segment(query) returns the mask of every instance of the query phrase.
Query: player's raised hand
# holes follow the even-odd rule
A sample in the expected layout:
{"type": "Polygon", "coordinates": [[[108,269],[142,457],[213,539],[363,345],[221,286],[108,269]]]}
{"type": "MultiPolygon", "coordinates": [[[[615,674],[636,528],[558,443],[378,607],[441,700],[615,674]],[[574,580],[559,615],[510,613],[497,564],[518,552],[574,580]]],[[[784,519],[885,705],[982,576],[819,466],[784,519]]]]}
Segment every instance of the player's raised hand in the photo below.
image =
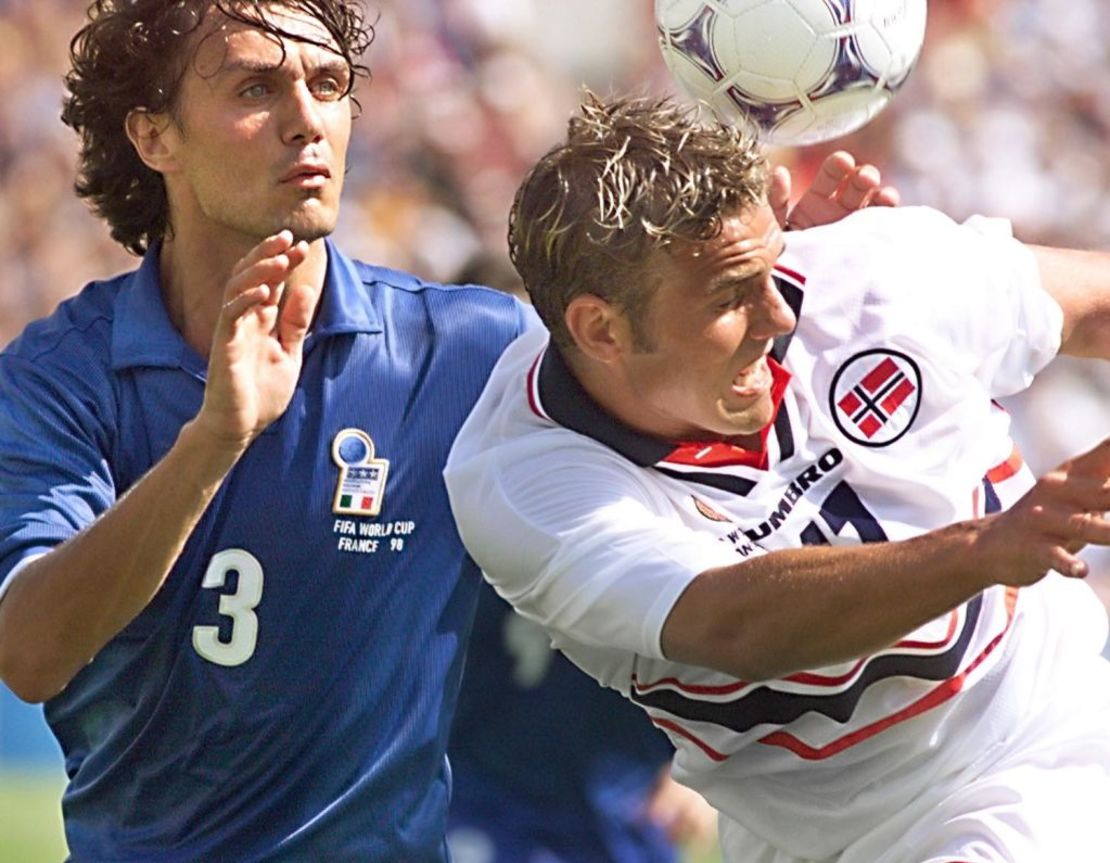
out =
{"type": "Polygon", "coordinates": [[[1110,437],[1088,452],[1068,461],[1046,474],[1008,511],[984,519],[980,547],[998,570],[995,574],[998,581],[1018,586],[1035,583],[1050,569],[1071,577],[1087,577],[1090,567],[1075,555],[1087,545],[1110,546],[1110,520],[1105,516],[1110,507],[1110,437]]]}
{"type": "Polygon", "coordinates": [[[205,400],[196,421],[219,443],[233,449],[243,449],[287,408],[300,373],[303,344],[319,295],[313,287],[286,283],[287,277],[307,258],[308,243],[295,241],[291,232],[283,231],[264,240],[236,264],[226,287],[211,349],[205,400]]]}
{"type": "Polygon", "coordinates": [[[811,185],[792,208],[788,208],[792,190],[791,174],[783,165],[773,169],[769,192],[769,201],[780,224],[787,228],[801,229],[834,222],[859,209],[869,206],[897,206],[900,200],[899,192],[891,186],[882,185],[881,173],[873,164],[858,165],[852,155],[843,151],[836,151],[825,158],[811,185]]]}

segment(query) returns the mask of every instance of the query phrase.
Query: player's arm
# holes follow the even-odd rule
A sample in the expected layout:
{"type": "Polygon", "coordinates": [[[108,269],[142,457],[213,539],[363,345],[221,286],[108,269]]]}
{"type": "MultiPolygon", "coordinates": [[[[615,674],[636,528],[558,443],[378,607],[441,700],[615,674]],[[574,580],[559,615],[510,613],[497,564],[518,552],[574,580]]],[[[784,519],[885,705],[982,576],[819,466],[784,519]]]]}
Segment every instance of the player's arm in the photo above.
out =
{"type": "Polygon", "coordinates": [[[285,409],[299,374],[301,345],[315,304],[316,291],[292,290],[279,308],[280,286],[289,271],[304,259],[305,249],[286,234],[267,239],[239,263],[227,287],[212,350],[204,404],[195,419],[185,425],[168,453],[106,512],[66,542],[17,571],[0,602],[0,677],[20,698],[37,703],[56,695],[96,653],[146,607],[165,579],[222,482],[251,441],[285,409]]]}
{"type": "Polygon", "coordinates": [[[1084,577],[1089,569],[1075,554],[1086,544],[1110,545],[1110,522],[1103,515],[1110,507],[1110,442],[1108,438],[1093,450],[1046,475],[1011,510],[943,528],[906,541],[846,546],[810,547],[772,552],[734,565],[707,570],[695,578],[673,606],[662,630],[662,651],[671,660],[710,667],[747,680],[771,679],[801,670],[847,661],[886,648],[913,630],[995,584],[1022,586],[1037,582],[1050,569],[1075,577],[1084,577]]]}
{"type": "Polygon", "coordinates": [[[1059,303],[1064,313],[1061,353],[1074,356],[1110,359],[1110,254],[1103,252],[1084,251],[1032,246],[1040,270],[1042,285],[1059,303]]]}

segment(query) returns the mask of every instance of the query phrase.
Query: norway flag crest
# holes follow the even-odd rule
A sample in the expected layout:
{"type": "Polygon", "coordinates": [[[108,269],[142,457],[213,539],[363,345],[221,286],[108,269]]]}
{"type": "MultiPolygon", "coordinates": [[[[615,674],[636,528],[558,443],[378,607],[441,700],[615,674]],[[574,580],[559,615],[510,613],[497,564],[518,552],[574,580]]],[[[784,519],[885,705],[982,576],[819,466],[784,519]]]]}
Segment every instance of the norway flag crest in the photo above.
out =
{"type": "Polygon", "coordinates": [[[856,354],[839,369],[833,380],[830,396],[831,412],[840,431],[855,443],[870,447],[884,447],[896,441],[911,427],[919,409],[922,383],[919,367],[909,356],[892,350],[878,349],[856,354]]]}

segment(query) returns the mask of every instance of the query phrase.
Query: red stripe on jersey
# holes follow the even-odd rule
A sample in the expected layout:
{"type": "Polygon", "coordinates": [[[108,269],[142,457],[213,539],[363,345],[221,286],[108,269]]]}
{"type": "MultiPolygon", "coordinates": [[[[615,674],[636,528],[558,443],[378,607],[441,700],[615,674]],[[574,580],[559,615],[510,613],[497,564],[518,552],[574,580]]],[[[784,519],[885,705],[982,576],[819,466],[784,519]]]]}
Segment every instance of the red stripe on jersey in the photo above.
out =
{"type": "Polygon", "coordinates": [[[526,377],[526,387],[529,405],[532,411],[541,418],[547,420],[551,419],[540,407],[536,391],[537,387],[537,378],[539,365],[545,352],[541,352],[533,362],[526,377]]]}
{"type": "Polygon", "coordinates": [[[998,483],[1010,478],[1016,474],[1024,465],[1023,459],[1017,447],[1015,445],[1007,460],[988,471],[985,477],[992,483],[998,483]]]}
{"type": "Polygon", "coordinates": [[[773,269],[775,273],[786,276],[796,282],[800,286],[804,286],[806,282],[805,276],[779,263],[776,263],[773,269]]]}
{"type": "Polygon", "coordinates": [[[783,679],[792,682],[821,686],[838,686],[856,677],[865,664],[866,660],[859,660],[845,674],[834,676],[823,675],[812,672],[801,672],[789,675],[783,679]]]}
{"type": "Polygon", "coordinates": [[[1008,616],[1005,627],[968,666],[963,672],[943,682],[921,698],[899,711],[820,747],[812,747],[790,733],[780,730],[761,738],[760,743],[782,747],[807,760],[822,760],[833,756],[893,726],[923,713],[945,702],[961,691],[968,677],[998,646],[1009,631],[1014,615],[1016,592],[1006,591],[1006,605],[1008,616]]]}
{"type": "Polygon", "coordinates": [[[636,675],[632,675],[632,683],[638,694],[643,694],[661,686],[670,686],[683,692],[706,695],[722,695],[733,694],[749,686],[749,681],[738,681],[728,684],[715,685],[687,684],[673,677],[664,678],[644,684],[639,683],[636,675]]]}
{"type": "Polygon", "coordinates": [[[713,761],[722,762],[728,760],[728,756],[714,749],[702,740],[697,737],[691,732],[674,722],[669,720],[653,717],[651,717],[652,722],[657,726],[671,731],[685,738],[696,745],[713,761]]]}

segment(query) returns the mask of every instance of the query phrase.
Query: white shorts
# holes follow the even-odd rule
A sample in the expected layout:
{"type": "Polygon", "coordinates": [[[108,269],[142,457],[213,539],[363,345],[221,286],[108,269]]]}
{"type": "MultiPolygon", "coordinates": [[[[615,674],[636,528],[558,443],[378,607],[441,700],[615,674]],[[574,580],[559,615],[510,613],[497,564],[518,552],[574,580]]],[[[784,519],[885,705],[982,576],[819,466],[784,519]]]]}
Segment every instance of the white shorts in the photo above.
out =
{"type": "MultiPolygon", "coordinates": [[[[840,854],[822,861],[805,860],[777,850],[726,817],[720,819],[721,856],[726,863],[1105,863],[1110,860],[1110,702],[1104,696],[1084,699],[1040,711],[1041,717],[1025,726],[1019,738],[1008,742],[1001,754],[931,789],[886,822],[859,838],[840,854]]],[[[1110,674],[1104,662],[1101,668],[1093,668],[1089,694],[1107,691],[1104,682],[1093,679],[1110,674]]]]}

